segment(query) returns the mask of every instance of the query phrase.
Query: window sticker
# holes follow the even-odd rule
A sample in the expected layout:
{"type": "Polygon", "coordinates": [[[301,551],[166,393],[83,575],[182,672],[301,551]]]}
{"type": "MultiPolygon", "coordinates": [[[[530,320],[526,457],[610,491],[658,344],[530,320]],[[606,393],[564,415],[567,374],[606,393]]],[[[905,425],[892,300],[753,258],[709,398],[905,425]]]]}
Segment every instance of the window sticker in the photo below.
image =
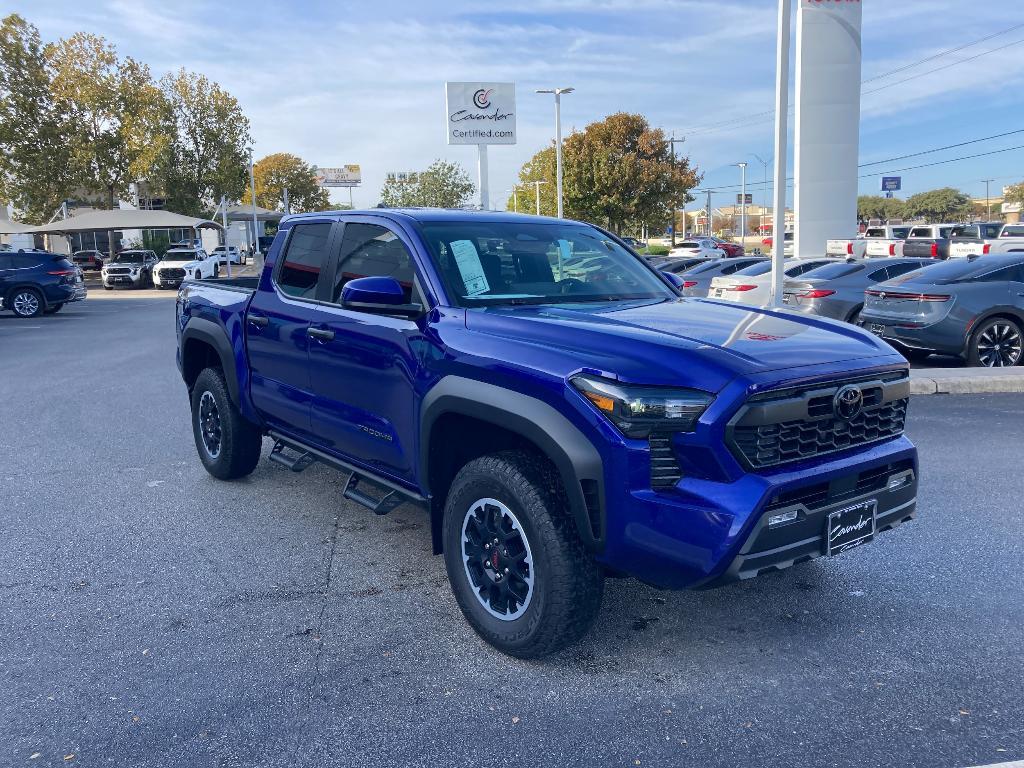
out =
{"type": "Polygon", "coordinates": [[[490,288],[484,272],[480,257],[474,244],[468,240],[458,240],[451,242],[451,249],[465,287],[467,296],[476,296],[488,292],[490,288]]]}

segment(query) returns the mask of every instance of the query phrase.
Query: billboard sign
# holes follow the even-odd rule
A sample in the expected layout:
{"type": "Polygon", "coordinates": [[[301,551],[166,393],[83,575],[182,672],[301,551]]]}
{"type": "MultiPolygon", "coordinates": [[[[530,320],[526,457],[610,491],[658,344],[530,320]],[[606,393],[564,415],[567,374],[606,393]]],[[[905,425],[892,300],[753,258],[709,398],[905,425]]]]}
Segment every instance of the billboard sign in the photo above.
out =
{"type": "Polygon", "coordinates": [[[358,186],[361,182],[361,170],[359,165],[344,165],[346,166],[331,168],[317,168],[315,174],[318,185],[324,187],[351,187],[358,186]]]}
{"type": "Polygon", "coordinates": [[[888,192],[900,191],[902,187],[902,181],[901,177],[896,176],[894,177],[881,177],[881,191],[888,192]]]}
{"type": "Polygon", "coordinates": [[[516,144],[515,83],[473,82],[446,82],[447,142],[452,145],[505,145],[516,144]]]}
{"type": "Polygon", "coordinates": [[[736,198],[736,204],[741,205],[745,204],[747,205],[751,205],[753,201],[753,194],[748,192],[745,196],[741,193],[737,193],[736,198]]]}

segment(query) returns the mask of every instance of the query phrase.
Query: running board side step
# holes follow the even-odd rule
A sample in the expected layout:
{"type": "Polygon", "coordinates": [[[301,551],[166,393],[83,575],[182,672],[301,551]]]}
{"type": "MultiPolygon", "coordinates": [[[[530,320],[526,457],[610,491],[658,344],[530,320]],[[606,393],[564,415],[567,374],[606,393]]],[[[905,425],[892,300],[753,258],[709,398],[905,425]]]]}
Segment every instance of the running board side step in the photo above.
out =
{"type": "Polygon", "coordinates": [[[343,494],[345,498],[369,509],[378,515],[385,515],[405,501],[429,509],[430,499],[385,478],[374,474],[275,431],[271,429],[268,434],[275,442],[269,457],[271,461],[298,473],[303,471],[317,461],[349,474],[343,494]],[[385,490],[384,495],[378,499],[371,496],[359,487],[361,483],[376,486],[385,490]]]}

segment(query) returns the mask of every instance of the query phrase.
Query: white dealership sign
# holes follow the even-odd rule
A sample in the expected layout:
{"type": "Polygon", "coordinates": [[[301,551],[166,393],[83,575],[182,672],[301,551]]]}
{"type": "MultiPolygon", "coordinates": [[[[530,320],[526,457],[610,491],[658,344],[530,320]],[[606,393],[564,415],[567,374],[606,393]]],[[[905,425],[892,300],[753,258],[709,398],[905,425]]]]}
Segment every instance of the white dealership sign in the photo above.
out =
{"type": "Polygon", "coordinates": [[[323,187],[347,187],[358,186],[361,182],[361,169],[359,165],[351,165],[335,168],[317,168],[316,173],[316,179],[318,184],[323,187]]]}
{"type": "Polygon", "coordinates": [[[464,145],[516,144],[516,112],[514,83],[475,82],[446,82],[447,144],[464,145]]]}
{"type": "Polygon", "coordinates": [[[853,236],[857,219],[858,164],[861,80],[861,35],[862,5],[860,0],[799,0],[797,31],[795,135],[795,182],[794,189],[796,224],[795,256],[819,256],[824,253],[827,239],[853,236]]]}

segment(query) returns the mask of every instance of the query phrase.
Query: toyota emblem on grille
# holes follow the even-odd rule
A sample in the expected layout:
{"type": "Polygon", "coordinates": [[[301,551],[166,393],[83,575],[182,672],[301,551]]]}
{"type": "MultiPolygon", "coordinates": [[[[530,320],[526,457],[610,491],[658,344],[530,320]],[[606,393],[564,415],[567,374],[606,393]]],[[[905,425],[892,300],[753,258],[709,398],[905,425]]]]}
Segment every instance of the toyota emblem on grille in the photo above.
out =
{"type": "Polygon", "coordinates": [[[863,409],[864,399],[863,391],[858,387],[854,385],[846,385],[837,392],[834,399],[833,405],[836,416],[844,420],[849,421],[857,417],[863,409]]]}

